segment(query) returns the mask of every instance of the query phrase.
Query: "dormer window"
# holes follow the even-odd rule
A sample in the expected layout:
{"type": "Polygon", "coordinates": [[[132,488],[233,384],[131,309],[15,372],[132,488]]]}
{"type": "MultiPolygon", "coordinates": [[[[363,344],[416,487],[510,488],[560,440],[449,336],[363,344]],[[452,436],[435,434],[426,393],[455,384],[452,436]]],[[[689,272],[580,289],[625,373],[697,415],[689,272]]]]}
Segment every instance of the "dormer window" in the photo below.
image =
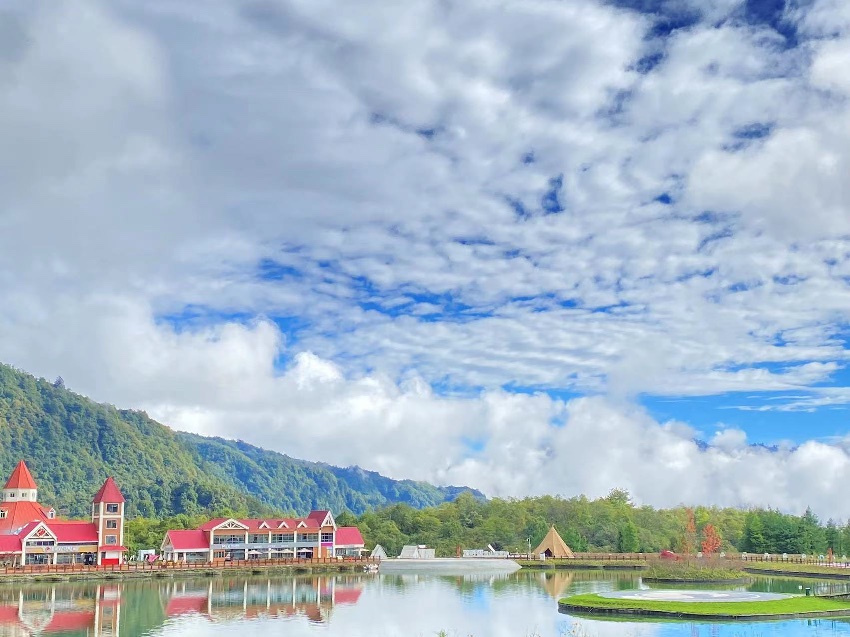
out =
{"type": "Polygon", "coordinates": [[[0,509],[0,519],[5,519],[7,516],[7,510],[3,509],[0,509]]]}
{"type": "Polygon", "coordinates": [[[54,509],[50,509],[47,513],[48,520],[49,519],[54,519],[55,517],[55,511],[54,509]]]}

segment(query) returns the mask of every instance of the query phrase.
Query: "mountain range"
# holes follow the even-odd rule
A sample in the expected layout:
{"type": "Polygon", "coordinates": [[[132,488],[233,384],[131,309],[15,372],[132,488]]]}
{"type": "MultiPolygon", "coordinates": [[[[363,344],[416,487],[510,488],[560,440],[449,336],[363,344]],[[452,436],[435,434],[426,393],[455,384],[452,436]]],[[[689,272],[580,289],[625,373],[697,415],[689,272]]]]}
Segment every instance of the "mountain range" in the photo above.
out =
{"type": "Polygon", "coordinates": [[[39,486],[39,500],[56,508],[60,516],[87,516],[92,496],[108,475],[114,476],[126,497],[128,516],[160,517],[184,513],[192,515],[206,511],[234,515],[304,514],[314,508],[327,508],[339,513],[345,509],[357,514],[373,508],[401,502],[419,508],[454,500],[462,491],[484,500],[481,492],[463,487],[439,487],[423,482],[393,479],[356,467],[343,468],[293,458],[241,442],[174,431],[140,411],[118,409],[110,405],[101,404],[66,389],[60,379],[52,383],[0,363],[0,476],[7,475],[21,458],[27,462],[39,486]]]}

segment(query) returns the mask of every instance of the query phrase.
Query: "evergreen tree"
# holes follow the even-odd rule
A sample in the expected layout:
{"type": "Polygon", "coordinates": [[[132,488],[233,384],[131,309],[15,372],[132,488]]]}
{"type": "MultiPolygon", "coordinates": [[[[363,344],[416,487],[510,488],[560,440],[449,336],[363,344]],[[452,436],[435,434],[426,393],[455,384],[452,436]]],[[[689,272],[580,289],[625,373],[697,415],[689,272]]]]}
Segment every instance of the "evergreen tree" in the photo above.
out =
{"type": "Polygon", "coordinates": [[[638,552],[639,548],[638,534],[637,529],[632,521],[628,518],[619,530],[617,544],[617,550],[621,553],[631,553],[638,552]]]}

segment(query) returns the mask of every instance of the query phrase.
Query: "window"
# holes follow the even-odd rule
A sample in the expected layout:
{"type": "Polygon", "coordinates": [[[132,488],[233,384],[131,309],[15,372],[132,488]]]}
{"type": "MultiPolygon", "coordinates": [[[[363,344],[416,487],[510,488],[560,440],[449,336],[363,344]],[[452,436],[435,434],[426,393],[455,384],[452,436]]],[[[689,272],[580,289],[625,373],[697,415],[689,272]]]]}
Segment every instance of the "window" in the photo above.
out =
{"type": "Polygon", "coordinates": [[[319,539],[319,533],[299,533],[298,540],[305,542],[317,542],[319,539]]]}
{"type": "Polygon", "coordinates": [[[244,543],[245,539],[243,535],[214,535],[214,544],[229,544],[244,543]]]}
{"type": "Polygon", "coordinates": [[[50,519],[54,519],[55,517],[55,510],[52,509],[48,511],[48,518],[50,519]]]}
{"type": "Polygon", "coordinates": [[[106,513],[115,514],[119,513],[119,504],[106,504],[106,513]]]}
{"type": "Polygon", "coordinates": [[[334,534],[332,533],[322,533],[321,536],[321,541],[324,542],[333,542],[334,540],[334,534]]]}
{"type": "Polygon", "coordinates": [[[106,545],[117,545],[117,536],[115,535],[107,535],[106,538],[106,545]]]}
{"type": "Polygon", "coordinates": [[[116,520],[107,520],[106,523],[106,528],[109,529],[117,529],[118,527],[118,521],[116,520]]]}
{"type": "Polygon", "coordinates": [[[278,533],[276,534],[272,534],[271,539],[272,543],[290,543],[294,541],[294,533],[278,533]]]}
{"type": "Polygon", "coordinates": [[[16,493],[12,492],[8,495],[10,495],[10,498],[15,498],[15,494],[16,493]]]}
{"type": "Polygon", "coordinates": [[[0,519],[5,519],[7,516],[7,510],[0,510],[0,519]]]}
{"type": "Polygon", "coordinates": [[[251,534],[249,537],[249,543],[264,543],[268,542],[268,535],[264,534],[251,534]]]}

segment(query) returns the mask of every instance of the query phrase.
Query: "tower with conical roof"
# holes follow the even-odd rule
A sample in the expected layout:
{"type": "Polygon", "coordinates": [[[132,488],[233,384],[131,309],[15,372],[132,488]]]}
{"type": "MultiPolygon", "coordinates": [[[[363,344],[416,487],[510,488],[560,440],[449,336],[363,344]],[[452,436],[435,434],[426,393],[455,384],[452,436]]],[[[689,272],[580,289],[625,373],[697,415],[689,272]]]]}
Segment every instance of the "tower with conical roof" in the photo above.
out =
{"type": "Polygon", "coordinates": [[[2,498],[4,502],[37,502],[37,486],[25,462],[22,459],[15,468],[4,486],[2,498]]]}
{"type": "Polygon", "coordinates": [[[98,551],[97,564],[118,564],[125,549],[123,545],[124,535],[124,513],[125,499],[112,477],[108,477],[94,498],[92,509],[92,522],[97,526],[100,547],[98,551]]]}

